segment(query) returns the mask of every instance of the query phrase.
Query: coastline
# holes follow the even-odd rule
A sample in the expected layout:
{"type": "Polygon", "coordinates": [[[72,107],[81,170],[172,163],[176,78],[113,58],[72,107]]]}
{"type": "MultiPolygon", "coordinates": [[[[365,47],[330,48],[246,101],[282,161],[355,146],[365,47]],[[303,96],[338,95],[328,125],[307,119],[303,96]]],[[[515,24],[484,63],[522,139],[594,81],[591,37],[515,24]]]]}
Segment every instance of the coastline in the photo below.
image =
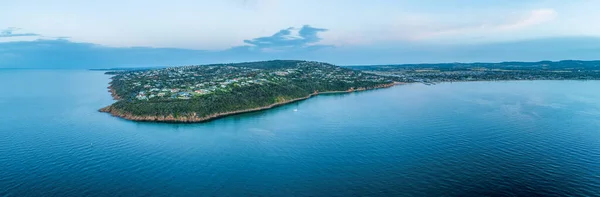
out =
{"type": "Polygon", "coordinates": [[[107,87],[109,90],[108,92],[112,93],[111,94],[111,98],[112,96],[113,100],[121,100],[121,99],[116,93],[116,91],[112,88],[112,84],[111,86],[107,87]]]}
{"type": "MultiPolygon", "coordinates": [[[[154,122],[177,123],[197,123],[206,122],[225,117],[240,114],[261,111],[296,102],[308,99],[314,96],[328,94],[339,94],[348,93],[392,87],[392,86],[405,84],[407,83],[403,83],[393,82],[395,83],[385,84],[368,88],[360,88],[354,89],[354,88],[344,91],[334,91],[318,92],[316,91],[304,97],[292,99],[287,101],[274,103],[266,106],[256,108],[233,111],[214,114],[202,117],[198,117],[195,113],[183,116],[175,117],[171,114],[166,116],[143,116],[133,115],[130,113],[121,111],[112,107],[112,105],[99,109],[98,111],[108,113],[115,117],[123,118],[123,119],[140,122],[154,122]]],[[[114,100],[120,100],[120,97],[115,92],[111,85],[108,87],[114,100]]]]}

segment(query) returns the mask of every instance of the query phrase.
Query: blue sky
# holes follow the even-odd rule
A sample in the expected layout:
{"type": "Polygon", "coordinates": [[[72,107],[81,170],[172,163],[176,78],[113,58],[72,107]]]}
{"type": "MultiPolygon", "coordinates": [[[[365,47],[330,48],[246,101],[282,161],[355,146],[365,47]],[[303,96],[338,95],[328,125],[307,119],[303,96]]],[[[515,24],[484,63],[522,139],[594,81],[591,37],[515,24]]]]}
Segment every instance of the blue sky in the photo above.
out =
{"type": "Polygon", "coordinates": [[[573,59],[600,59],[600,26],[595,23],[600,20],[599,1],[587,0],[367,0],[173,0],[169,1],[147,0],[115,0],[93,1],[59,0],[20,0],[3,2],[0,8],[0,67],[62,67],[75,68],[108,67],[164,66],[276,59],[302,59],[322,61],[345,65],[362,64],[381,64],[437,62],[512,61],[527,61],[573,59]]]}

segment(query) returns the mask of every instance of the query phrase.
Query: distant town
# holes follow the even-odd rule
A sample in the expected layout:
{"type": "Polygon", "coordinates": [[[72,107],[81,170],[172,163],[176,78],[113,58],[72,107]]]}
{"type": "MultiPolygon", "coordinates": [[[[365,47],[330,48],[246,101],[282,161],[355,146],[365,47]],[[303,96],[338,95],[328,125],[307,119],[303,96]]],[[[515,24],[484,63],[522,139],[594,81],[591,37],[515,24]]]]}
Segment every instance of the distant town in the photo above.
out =
{"type": "Polygon", "coordinates": [[[567,60],[555,62],[550,61],[532,62],[513,62],[491,63],[454,63],[432,64],[415,64],[393,65],[355,66],[347,67],[376,75],[392,77],[397,81],[410,82],[417,82],[424,83],[429,85],[441,82],[482,81],[515,80],[596,80],[600,79],[600,61],[584,61],[567,60]]]}

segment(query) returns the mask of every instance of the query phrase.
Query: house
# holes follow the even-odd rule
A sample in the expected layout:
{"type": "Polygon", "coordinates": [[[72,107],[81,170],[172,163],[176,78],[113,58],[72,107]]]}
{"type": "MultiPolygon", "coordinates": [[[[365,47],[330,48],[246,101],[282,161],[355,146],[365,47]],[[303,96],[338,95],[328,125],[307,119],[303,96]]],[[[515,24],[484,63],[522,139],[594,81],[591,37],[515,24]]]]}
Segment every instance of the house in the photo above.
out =
{"type": "Polygon", "coordinates": [[[182,99],[189,99],[192,95],[188,92],[180,92],[176,95],[178,95],[177,98],[182,99]]]}
{"type": "Polygon", "coordinates": [[[199,90],[194,91],[195,93],[200,94],[207,94],[211,92],[205,89],[201,89],[199,90]]]}
{"type": "Polygon", "coordinates": [[[139,100],[147,100],[148,98],[144,95],[138,95],[135,97],[139,100]]]}
{"type": "Polygon", "coordinates": [[[274,74],[280,76],[284,76],[288,75],[288,72],[282,71],[278,71],[274,72],[274,74]]]}
{"type": "Polygon", "coordinates": [[[178,95],[181,96],[188,96],[191,94],[188,92],[179,92],[178,95]]]}

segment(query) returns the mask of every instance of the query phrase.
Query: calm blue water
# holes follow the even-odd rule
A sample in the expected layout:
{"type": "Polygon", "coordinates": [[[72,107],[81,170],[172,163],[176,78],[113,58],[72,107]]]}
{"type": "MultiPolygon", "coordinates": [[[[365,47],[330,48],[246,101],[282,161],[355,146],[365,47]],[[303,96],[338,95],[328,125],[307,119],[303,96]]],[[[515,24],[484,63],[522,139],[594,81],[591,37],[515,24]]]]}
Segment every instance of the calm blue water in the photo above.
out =
{"type": "Polygon", "coordinates": [[[174,124],[138,123],[115,118],[96,110],[113,102],[105,88],[110,78],[101,72],[62,70],[0,70],[0,196],[205,196],[209,195],[238,196],[348,196],[352,195],[369,196],[389,195],[398,196],[530,196],[534,195],[563,196],[600,196],[600,81],[481,82],[444,84],[429,86],[416,84],[353,94],[320,96],[301,102],[267,111],[230,117],[203,124],[174,124]]]}

